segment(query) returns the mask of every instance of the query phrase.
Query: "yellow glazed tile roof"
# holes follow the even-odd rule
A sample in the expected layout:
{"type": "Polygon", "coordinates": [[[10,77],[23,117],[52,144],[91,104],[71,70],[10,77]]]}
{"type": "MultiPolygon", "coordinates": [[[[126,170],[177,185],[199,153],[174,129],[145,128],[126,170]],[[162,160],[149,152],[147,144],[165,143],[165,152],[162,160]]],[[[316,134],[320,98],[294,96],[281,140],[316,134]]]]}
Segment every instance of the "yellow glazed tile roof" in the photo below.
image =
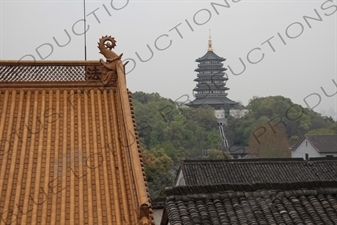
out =
{"type": "MultiPolygon", "coordinates": [[[[153,224],[152,212],[151,208],[132,107],[131,94],[126,88],[124,70],[120,60],[117,63],[117,78],[107,86],[103,85],[98,79],[88,82],[88,78],[69,81],[51,81],[40,77],[39,81],[32,82],[26,81],[22,77],[17,81],[7,81],[6,77],[15,78],[15,71],[31,70],[29,62],[0,61],[0,71],[4,71],[7,66],[7,72],[0,73],[0,131],[0,224],[153,224]]],[[[63,67],[68,63],[55,61],[51,62],[33,62],[32,65],[40,69],[36,76],[48,77],[48,72],[42,73],[43,67],[56,68],[63,67]]],[[[101,70],[105,70],[99,61],[95,61],[68,62],[69,65],[84,67],[84,76],[89,67],[95,66],[101,70]]]]}

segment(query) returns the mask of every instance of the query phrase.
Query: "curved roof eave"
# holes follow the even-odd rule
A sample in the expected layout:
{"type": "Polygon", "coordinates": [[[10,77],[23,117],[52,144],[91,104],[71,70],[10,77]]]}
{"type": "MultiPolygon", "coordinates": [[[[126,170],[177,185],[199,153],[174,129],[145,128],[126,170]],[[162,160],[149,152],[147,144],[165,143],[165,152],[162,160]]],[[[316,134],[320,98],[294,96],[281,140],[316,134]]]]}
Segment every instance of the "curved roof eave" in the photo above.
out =
{"type": "Polygon", "coordinates": [[[205,55],[200,58],[196,59],[196,62],[198,62],[206,60],[214,60],[223,61],[227,60],[217,55],[212,51],[208,51],[205,55]]]}

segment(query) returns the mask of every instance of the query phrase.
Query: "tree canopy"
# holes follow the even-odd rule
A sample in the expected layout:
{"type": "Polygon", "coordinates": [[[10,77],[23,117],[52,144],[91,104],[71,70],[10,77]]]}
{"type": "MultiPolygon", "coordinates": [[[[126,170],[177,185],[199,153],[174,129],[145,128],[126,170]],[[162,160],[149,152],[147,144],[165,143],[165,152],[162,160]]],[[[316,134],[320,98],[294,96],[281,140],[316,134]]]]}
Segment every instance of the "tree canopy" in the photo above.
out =
{"type": "Polygon", "coordinates": [[[209,149],[208,152],[206,159],[207,157],[207,159],[216,160],[231,159],[231,156],[229,152],[225,152],[221,150],[213,149],[209,149]]]}
{"type": "Polygon", "coordinates": [[[207,106],[196,108],[198,109],[188,108],[179,108],[172,100],[161,97],[158,93],[147,94],[142,92],[135,92],[133,95],[133,102],[137,126],[139,133],[140,141],[144,149],[161,149],[172,159],[174,164],[178,164],[182,158],[199,158],[202,154],[202,150],[207,149],[217,149],[221,143],[221,138],[218,131],[217,121],[212,108],[207,106]]]}
{"type": "MultiPolygon", "coordinates": [[[[152,198],[159,198],[164,196],[164,188],[173,185],[173,179],[169,170],[172,165],[178,165],[182,159],[194,159],[202,157],[202,150],[213,149],[217,149],[221,143],[221,138],[218,131],[217,122],[212,108],[206,106],[195,109],[191,108],[179,108],[172,100],[161,97],[158,93],[147,94],[142,92],[135,92],[132,96],[137,126],[140,142],[142,148],[146,175],[148,181],[150,194],[152,198]]],[[[229,156],[225,154],[218,154],[222,151],[215,152],[216,158],[222,158],[229,156]]],[[[212,152],[211,157],[214,157],[212,152]]]]}
{"type": "Polygon", "coordinates": [[[257,128],[262,127],[268,130],[283,129],[289,144],[291,144],[299,138],[306,134],[337,134],[337,122],[330,117],[326,117],[307,108],[304,108],[299,105],[295,104],[288,98],[281,96],[271,96],[267,97],[256,97],[252,98],[247,106],[248,112],[244,118],[237,118],[229,117],[228,121],[229,133],[229,139],[235,143],[239,143],[242,145],[248,145],[252,135],[257,128]]]}

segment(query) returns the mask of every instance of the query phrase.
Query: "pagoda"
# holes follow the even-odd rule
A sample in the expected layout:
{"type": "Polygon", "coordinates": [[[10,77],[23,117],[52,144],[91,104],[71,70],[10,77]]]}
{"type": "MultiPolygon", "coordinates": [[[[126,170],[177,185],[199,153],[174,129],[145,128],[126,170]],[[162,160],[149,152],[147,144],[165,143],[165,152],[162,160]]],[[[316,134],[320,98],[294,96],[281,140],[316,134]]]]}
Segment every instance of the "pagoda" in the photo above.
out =
{"type": "MultiPolygon", "coordinates": [[[[198,107],[204,105],[208,105],[217,110],[222,110],[226,108],[230,108],[238,103],[229,99],[226,92],[230,88],[225,87],[228,77],[224,76],[227,69],[223,67],[224,58],[220,57],[213,52],[211,36],[209,36],[208,46],[208,50],[206,54],[200,58],[196,59],[196,62],[198,62],[198,68],[194,70],[198,73],[197,78],[193,80],[197,82],[196,88],[193,89],[196,99],[187,104],[188,106],[193,107],[198,107]]],[[[229,110],[226,110],[229,114],[229,110]]]]}

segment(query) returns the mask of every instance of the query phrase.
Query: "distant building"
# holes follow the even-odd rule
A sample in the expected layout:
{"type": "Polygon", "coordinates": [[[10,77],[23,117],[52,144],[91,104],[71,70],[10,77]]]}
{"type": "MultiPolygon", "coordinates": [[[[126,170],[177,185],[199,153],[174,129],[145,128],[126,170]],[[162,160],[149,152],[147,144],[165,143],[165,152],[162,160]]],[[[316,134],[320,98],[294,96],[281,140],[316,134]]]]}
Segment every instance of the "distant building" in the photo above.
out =
{"type": "MultiPolygon", "coordinates": [[[[226,105],[230,107],[230,108],[238,103],[228,98],[226,91],[230,89],[226,86],[225,88],[228,77],[225,77],[225,72],[227,69],[223,67],[223,63],[222,62],[226,60],[213,52],[211,37],[208,44],[208,50],[206,54],[200,58],[196,59],[196,62],[198,62],[198,68],[194,71],[198,72],[197,78],[193,80],[197,82],[197,86],[192,90],[195,91],[195,99],[186,105],[193,107],[198,107],[202,105],[208,105],[217,110],[224,110],[226,105]]],[[[225,117],[224,112],[222,113],[223,117],[225,117]]]]}
{"type": "Polygon", "coordinates": [[[337,157],[337,135],[304,135],[292,148],[291,146],[292,154],[292,158],[302,158],[307,159],[315,157],[337,157]]]}
{"type": "Polygon", "coordinates": [[[198,73],[196,79],[193,80],[197,82],[196,86],[193,90],[195,93],[195,99],[192,101],[186,104],[183,102],[176,102],[177,107],[183,108],[187,106],[196,108],[205,105],[211,106],[215,111],[215,115],[219,123],[226,124],[226,118],[230,115],[236,118],[241,118],[245,116],[249,111],[248,109],[236,109],[232,108],[239,103],[232,100],[227,97],[228,93],[226,93],[229,89],[226,85],[228,78],[225,74],[226,69],[222,62],[226,60],[214,53],[212,46],[212,41],[210,36],[208,43],[208,50],[206,54],[195,61],[199,63],[198,68],[194,70],[198,73]]]}
{"type": "Polygon", "coordinates": [[[208,50],[206,54],[200,58],[196,59],[196,62],[198,62],[198,68],[194,70],[198,73],[196,79],[193,80],[197,82],[196,86],[193,90],[195,93],[195,99],[185,105],[196,108],[205,105],[212,107],[215,111],[215,117],[217,118],[220,135],[222,139],[221,148],[225,149],[229,147],[228,141],[226,137],[226,133],[227,118],[230,114],[230,109],[232,109],[234,105],[238,104],[238,103],[228,98],[226,91],[230,89],[226,87],[227,75],[225,78],[225,72],[227,69],[223,67],[223,63],[222,63],[225,59],[217,55],[213,52],[212,43],[211,37],[209,37],[208,46],[208,50]]]}
{"type": "Polygon", "coordinates": [[[230,115],[234,117],[235,118],[241,118],[245,116],[249,111],[248,109],[230,109],[230,115]]]}

